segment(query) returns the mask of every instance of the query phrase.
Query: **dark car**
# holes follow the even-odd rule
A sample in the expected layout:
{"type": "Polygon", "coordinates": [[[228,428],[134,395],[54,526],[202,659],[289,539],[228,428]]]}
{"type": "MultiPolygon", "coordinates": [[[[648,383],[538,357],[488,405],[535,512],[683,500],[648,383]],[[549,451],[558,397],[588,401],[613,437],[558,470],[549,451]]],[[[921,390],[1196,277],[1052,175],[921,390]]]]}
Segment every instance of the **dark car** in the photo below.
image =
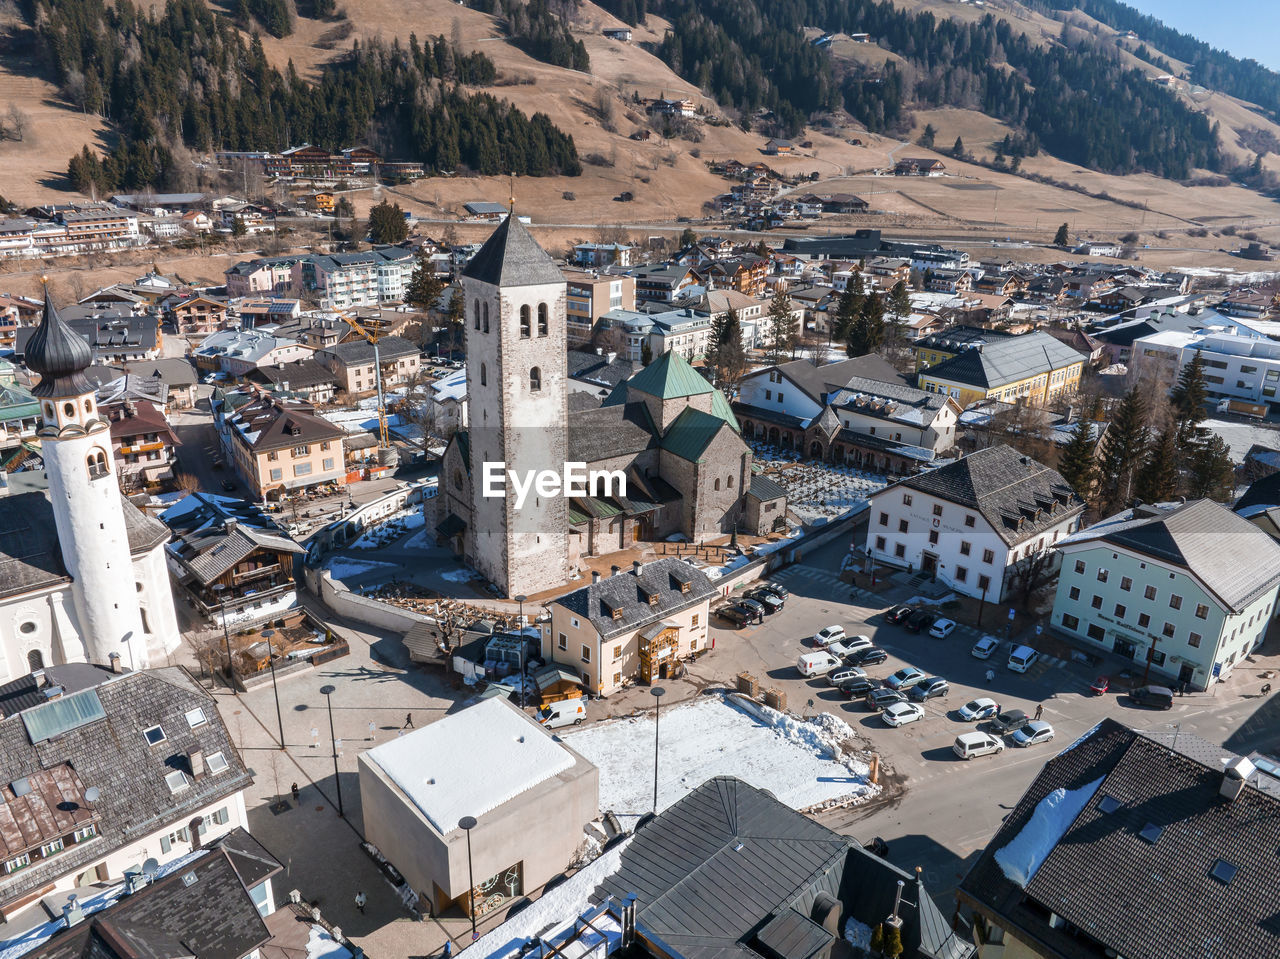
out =
{"type": "Polygon", "coordinates": [[[861,698],[880,687],[878,681],[863,677],[847,680],[838,686],[839,691],[851,698],[861,698]]]}
{"type": "Polygon", "coordinates": [[[722,618],[739,625],[743,625],[755,621],[758,617],[756,612],[746,607],[739,604],[734,604],[723,608],[718,611],[718,615],[722,618]]]}
{"type": "Polygon", "coordinates": [[[989,721],[995,731],[1002,733],[1009,733],[1021,728],[1030,720],[1024,710],[1010,710],[998,714],[989,721]]]}
{"type": "Polygon", "coordinates": [[[785,601],[790,595],[789,590],[784,586],[780,584],[772,582],[768,582],[761,585],[759,588],[771,592],[780,599],[785,601]]]}
{"type": "Polygon", "coordinates": [[[844,657],[845,665],[863,667],[883,663],[887,658],[887,651],[874,646],[856,650],[844,657]]]}
{"type": "Polygon", "coordinates": [[[1135,705],[1158,709],[1172,709],[1174,694],[1170,688],[1153,685],[1148,685],[1134,689],[1129,692],[1129,698],[1135,705]]]}
{"type": "Polygon", "coordinates": [[[755,599],[744,597],[738,600],[737,605],[749,610],[753,611],[757,619],[762,619],[767,610],[764,604],[755,599]]]}
{"type": "Polygon", "coordinates": [[[907,695],[892,689],[885,688],[874,690],[865,695],[865,701],[872,709],[882,710],[893,704],[907,702],[907,695]]]}
{"type": "Polygon", "coordinates": [[[888,611],[885,615],[886,621],[892,624],[901,624],[916,611],[915,607],[907,605],[899,605],[888,611]]]}
{"type": "Polygon", "coordinates": [[[771,613],[781,610],[784,606],[784,600],[771,591],[763,588],[758,588],[746,594],[747,598],[753,600],[762,604],[765,609],[766,613],[771,613]]]}
{"type": "Polygon", "coordinates": [[[909,615],[902,625],[907,629],[913,632],[917,633],[928,630],[933,624],[938,617],[935,613],[928,610],[920,609],[909,615]]]}
{"type": "Polygon", "coordinates": [[[910,692],[910,697],[919,702],[927,701],[932,698],[947,696],[950,690],[949,683],[938,676],[927,679],[913,687],[910,692]]]}

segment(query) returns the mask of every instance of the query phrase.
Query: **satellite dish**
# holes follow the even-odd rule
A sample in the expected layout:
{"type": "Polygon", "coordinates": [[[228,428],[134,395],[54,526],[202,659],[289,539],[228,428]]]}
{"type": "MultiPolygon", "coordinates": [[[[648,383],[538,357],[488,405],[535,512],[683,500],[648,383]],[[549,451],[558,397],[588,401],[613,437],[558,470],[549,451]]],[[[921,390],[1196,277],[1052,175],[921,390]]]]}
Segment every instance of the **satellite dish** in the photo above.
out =
{"type": "Polygon", "coordinates": [[[143,873],[149,880],[155,878],[159,868],[159,863],[157,859],[153,858],[148,858],[143,865],[143,873]]]}
{"type": "Polygon", "coordinates": [[[93,803],[97,802],[100,797],[100,787],[92,786],[85,791],[84,797],[88,802],[93,803]]]}

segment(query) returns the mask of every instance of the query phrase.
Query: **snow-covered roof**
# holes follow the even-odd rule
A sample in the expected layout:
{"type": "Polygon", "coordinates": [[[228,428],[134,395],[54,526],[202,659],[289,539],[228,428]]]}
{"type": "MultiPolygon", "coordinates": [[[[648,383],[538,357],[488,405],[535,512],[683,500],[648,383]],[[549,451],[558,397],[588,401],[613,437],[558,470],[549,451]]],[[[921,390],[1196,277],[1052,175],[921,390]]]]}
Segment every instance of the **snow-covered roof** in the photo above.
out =
{"type": "Polygon", "coordinates": [[[491,698],[362,754],[383,771],[443,836],[455,830],[461,817],[473,816],[477,818],[576,764],[576,756],[543,728],[503,700],[491,698]]]}

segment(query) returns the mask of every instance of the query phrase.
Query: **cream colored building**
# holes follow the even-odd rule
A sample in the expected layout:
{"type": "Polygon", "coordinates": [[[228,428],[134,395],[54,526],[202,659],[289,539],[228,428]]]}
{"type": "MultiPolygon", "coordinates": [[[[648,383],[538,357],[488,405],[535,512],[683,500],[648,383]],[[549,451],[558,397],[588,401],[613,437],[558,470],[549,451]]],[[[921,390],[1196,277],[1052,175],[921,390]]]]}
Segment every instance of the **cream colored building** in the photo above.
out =
{"type": "Polygon", "coordinates": [[[256,498],[277,497],[288,490],[300,489],[331,482],[342,484],[346,481],[343,430],[317,415],[309,404],[287,399],[254,388],[215,394],[211,403],[224,457],[256,498]]]}
{"type": "Polygon", "coordinates": [[[594,572],[592,583],[557,600],[551,606],[552,619],[549,633],[544,633],[542,647],[543,661],[554,662],[580,674],[585,689],[604,697],[635,681],[651,683],[667,677],[671,666],[709,645],[710,599],[718,593],[715,585],[699,570],[677,558],[668,557],[646,564],[636,563],[605,578],[594,572]]]}

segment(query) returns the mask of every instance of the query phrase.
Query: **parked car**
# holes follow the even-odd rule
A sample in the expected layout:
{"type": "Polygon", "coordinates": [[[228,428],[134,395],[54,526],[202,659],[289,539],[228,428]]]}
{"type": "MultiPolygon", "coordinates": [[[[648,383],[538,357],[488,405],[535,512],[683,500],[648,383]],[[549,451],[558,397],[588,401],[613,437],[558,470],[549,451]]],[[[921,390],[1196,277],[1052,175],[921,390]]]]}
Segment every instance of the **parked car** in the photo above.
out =
{"type": "Polygon", "coordinates": [[[941,677],[931,677],[917,684],[911,688],[910,696],[917,701],[923,702],[933,698],[945,697],[950,691],[949,683],[941,677]]]}
{"type": "Polygon", "coordinates": [[[911,703],[897,703],[887,707],[882,713],[881,717],[885,724],[892,727],[899,727],[921,719],[925,716],[922,706],[911,703]]]}
{"type": "Polygon", "coordinates": [[[1090,688],[1091,692],[1095,695],[1103,695],[1107,693],[1110,685],[1108,676],[1103,675],[1098,677],[1091,683],[1090,688]]]}
{"type": "Polygon", "coordinates": [[[732,604],[732,605],[724,607],[716,612],[722,618],[739,625],[744,625],[753,621],[757,618],[754,612],[740,604],[732,604]]]}
{"type": "Polygon", "coordinates": [[[885,615],[886,621],[892,624],[901,624],[916,611],[915,607],[907,605],[899,605],[888,611],[885,615]]]}
{"type": "Polygon", "coordinates": [[[936,638],[946,638],[956,627],[956,623],[952,620],[944,618],[938,618],[931,626],[929,630],[929,636],[936,638]]]}
{"type": "Polygon", "coordinates": [[[887,652],[881,648],[872,646],[859,649],[845,657],[846,665],[862,667],[876,665],[885,661],[888,656],[887,652]]]}
{"type": "Polygon", "coordinates": [[[801,675],[808,678],[824,675],[842,665],[839,659],[823,651],[803,653],[797,660],[797,668],[801,675]]]}
{"type": "Polygon", "coordinates": [[[1020,728],[1028,722],[1029,718],[1023,710],[1014,709],[998,714],[991,719],[991,727],[1000,733],[1010,733],[1020,728]]]}
{"type": "Polygon", "coordinates": [[[831,686],[837,687],[846,681],[856,678],[866,678],[865,670],[860,668],[841,665],[828,674],[828,680],[831,686]]]}
{"type": "Polygon", "coordinates": [[[835,655],[843,657],[848,656],[862,649],[870,648],[872,643],[869,637],[858,635],[828,644],[826,648],[835,655]]]}
{"type": "Polygon", "coordinates": [[[880,688],[868,692],[865,697],[865,701],[870,708],[877,710],[881,710],[891,705],[907,702],[906,696],[902,693],[892,689],[880,688]]]}
{"type": "Polygon", "coordinates": [[[781,610],[784,606],[784,601],[771,591],[764,589],[756,589],[746,594],[746,598],[759,603],[764,607],[766,613],[773,613],[781,610]]]}
{"type": "Polygon", "coordinates": [[[984,636],[971,648],[971,655],[978,659],[985,660],[990,658],[999,647],[1000,641],[994,637],[988,636],[984,636]]]}
{"type": "Polygon", "coordinates": [[[1049,741],[1054,738],[1054,730],[1049,723],[1042,721],[1030,721],[1012,733],[1011,740],[1014,746],[1025,747],[1049,741]]]}
{"type": "Polygon", "coordinates": [[[1171,709],[1173,705],[1173,699],[1174,695],[1171,689],[1161,686],[1149,685],[1134,689],[1129,692],[1129,698],[1135,705],[1159,709],[1171,709]]]}
{"type": "Polygon", "coordinates": [[[990,718],[997,713],[997,703],[992,699],[983,697],[970,701],[958,710],[958,717],[965,722],[976,722],[990,718]]]}
{"type": "Polygon", "coordinates": [[[1018,645],[1010,654],[1007,665],[1010,670],[1021,673],[1026,673],[1035,663],[1038,659],[1039,653],[1029,646],[1018,645]]]}
{"type": "Polygon", "coordinates": [[[761,585],[760,589],[766,590],[771,592],[779,598],[785,601],[789,597],[790,593],[788,589],[781,584],[773,582],[767,582],[761,585]]]}
{"type": "Polygon", "coordinates": [[[897,671],[886,680],[886,685],[890,688],[904,691],[928,678],[923,671],[915,667],[908,666],[897,671]]]}
{"type": "Polygon", "coordinates": [[[877,681],[864,677],[845,681],[839,685],[839,691],[851,698],[862,698],[879,687],[877,681]]]}
{"type": "Polygon", "coordinates": [[[910,631],[918,633],[931,627],[936,619],[938,618],[936,614],[928,610],[920,609],[911,614],[903,623],[904,627],[910,631]]]}
{"type": "Polygon", "coordinates": [[[738,605],[750,610],[754,613],[757,619],[762,618],[768,611],[764,604],[752,598],[746,597],[738,599],[738,605]]]}
{"type": "Polygon", "coordinates": [[[1001,753],[1006,746],[1001,739],[986,732],[975,731],[964,733],[958,736],[953,744],[953,752],[962,759],[969,760],[978,756],[1001,753]]]}
{"type": "Polygon", "coordinates": [[[839,625],[831,625],[820,630],[813,636],[812,640],[814,645],[821,648],[825,648],[832,643],[840,641],[845,638],[845,630],[843,626],[839,625]]]}

